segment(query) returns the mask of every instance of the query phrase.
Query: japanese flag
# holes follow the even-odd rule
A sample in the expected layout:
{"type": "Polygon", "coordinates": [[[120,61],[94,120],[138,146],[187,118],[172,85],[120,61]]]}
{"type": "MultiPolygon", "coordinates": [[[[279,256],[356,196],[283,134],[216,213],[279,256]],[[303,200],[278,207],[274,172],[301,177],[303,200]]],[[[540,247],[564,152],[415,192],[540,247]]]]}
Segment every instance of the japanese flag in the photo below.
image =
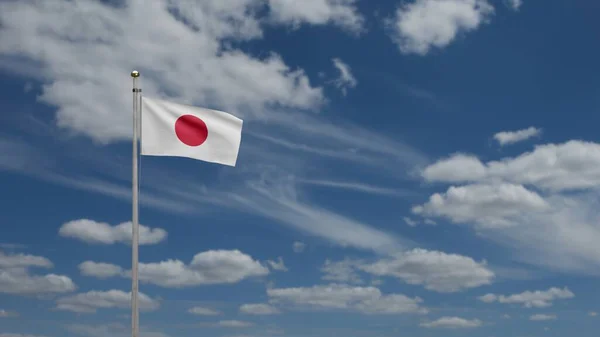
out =
{"type": "Polygon", "coordinates": [[[155,156],[169,156],[186,157],[209,162],[232,166],[236,165],[241,140],[242,120],[228,113],[151,98],[142,97],[142,113],[141,154],[155,156]]]}

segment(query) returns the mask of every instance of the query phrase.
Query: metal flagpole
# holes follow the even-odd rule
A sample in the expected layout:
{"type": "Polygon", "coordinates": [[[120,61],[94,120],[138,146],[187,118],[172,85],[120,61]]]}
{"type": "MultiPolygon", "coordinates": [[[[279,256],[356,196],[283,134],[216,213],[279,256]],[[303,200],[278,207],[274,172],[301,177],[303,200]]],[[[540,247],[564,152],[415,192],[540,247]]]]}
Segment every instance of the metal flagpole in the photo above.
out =
{"type": "Polygon", "coordinates": [[[139,99],[141,90],[138,86],[138,80],[140,73],[134,70],[130,73],[133,80],[133,145],[132,168],[132,270],[132,280],[131,307],[132,337],[139,337],[139,322],[138,299],[138,256],[139,236],[138,197],[139,192],[138,183],[138,129],[139,111],[141,103],[139,99]]]}

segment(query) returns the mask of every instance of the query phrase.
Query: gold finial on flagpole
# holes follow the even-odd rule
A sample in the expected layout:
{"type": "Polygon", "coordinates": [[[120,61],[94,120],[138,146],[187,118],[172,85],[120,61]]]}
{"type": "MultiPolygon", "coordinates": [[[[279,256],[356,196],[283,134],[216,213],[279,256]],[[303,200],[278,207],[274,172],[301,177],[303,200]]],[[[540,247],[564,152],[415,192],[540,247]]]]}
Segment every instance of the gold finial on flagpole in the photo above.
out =
{"type": "Polygon", "coordinates": [[[131,72],[131,77],[136,78],[140,76],[140,73],[136,70],[135,70],[131,72]]]}

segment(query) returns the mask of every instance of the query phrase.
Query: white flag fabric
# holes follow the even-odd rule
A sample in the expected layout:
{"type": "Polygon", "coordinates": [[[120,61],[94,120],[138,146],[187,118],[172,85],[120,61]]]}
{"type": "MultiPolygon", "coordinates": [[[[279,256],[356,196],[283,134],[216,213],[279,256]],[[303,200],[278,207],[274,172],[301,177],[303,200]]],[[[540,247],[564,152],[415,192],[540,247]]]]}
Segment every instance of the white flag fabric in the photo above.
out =
{"type": "Polygon", "coordinates": [[[156,99],[146,97],[142,97],[142,113],[141,154],[153,156],[169,156],[186,157],[209,162],[232,166],[236,165],[241,140],[242,120],[228,113],[156,99]]]}

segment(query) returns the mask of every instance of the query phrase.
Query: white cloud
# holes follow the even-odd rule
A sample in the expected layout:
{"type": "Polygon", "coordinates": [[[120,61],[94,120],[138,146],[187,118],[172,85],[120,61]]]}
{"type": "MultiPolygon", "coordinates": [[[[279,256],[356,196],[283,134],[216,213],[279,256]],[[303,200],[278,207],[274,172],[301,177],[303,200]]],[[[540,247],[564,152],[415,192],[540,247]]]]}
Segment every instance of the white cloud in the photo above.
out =
{"type": "Polygon", "coordinates": [[[253,315],[270,315],[279,314],[280,312],[278,309],[268,304],[264,303],[259,303],[257,304],[243,304],[239,309],[241,313],[253,315]]]}
{"type": "MultiPolygon", "coordinates": [[[[64,237],[77,239],[87,243],[111,245],[117,243],[130,244],[132,239],[132,222],[127,222],[114,226],[104,223],[86,219],[80,219],[67,222],[59,228],[59,234],[64,237]]],[[[139,245],[145,245],[156,244],[166,239],[167,235],[166,231],[160,228],[151,228],[141,225],[139,227],[139,245]]]]}
{"type": "Polygon", "coordinates": [[[300,253],[304,252],[305,248],[306,248],[306,244],[302,242],[298,242],[298,241],[293,243],[293,247],[292,247],[294,252],[296,253],[300,253]]]}
{"type": "Polygon", "coordinates": [[[222,312],[213,309],[201,307],[193,307],[188,310],[188,312],[195,315],[206,316],[214,316],[222,314],[220,313],[222,312]]]}
{"type": "Polygon", "coordinates": [[[418,225],[418,222],[408,217],[403,217],[404,222],[409,226],[412,227],[414,227],[418,225]]]}
{"type": "Polygon", "coordinates": [[[416,249],[398,254],[393,257],[383,259],[371,264],[365,264],[358,267],[363,270],[378,276],[392,276],[400,279],[409,284],[422,285],[427,289],[439,292],[455,292],[484,285],[490,284],[494,278],[494,273],[486,267],[485,262],[479,263],[470,258],[465,256],[421,249],[416,249]]]}
{"type": "Polygon", "coordinates": [[[51,261],[44,257],[30,255],[24,254],[11,254],[7,255],[0,250],[0,268],[4,269],[21,268],[37,267],[44,268],[52,268],[53,264],[51,261]]]}
{"type": "Polygon", "coordinates": [[[328,285],[319,285],[311,287],[287,288],[278,288],[267,289],[267,293],[272,303],[283,305],[289,305],[297,309],[330,310],[342,310],[358,312],[366,314],[394,314],[417,313],[427,313],[426,309],[419,305],[422,301],[419,297],[412,298],[399,294],[392,294],[384,295],[378,288],[372,287],[352,287],[347,285],[333,284],[328,285]]]}
{"type": "MultiPolygon", "coordinates": [[[[152,263],[139,263],[138,273],[139,281],[169,288],[179,288],[213,284],[219,284],[236,283],[248,278],[264,276],[269,274],[268,268],[248,255],[236,250],[209,250],[195,255],[189,265],[177,259],[169,259],[164,261],[152,263]]],[[[88,275],[104,278],[113,276],[130,277],[131,271],[126,271],[115,265],[87,261],[85,266],[91,269],[100,265],[102,270],[89,270],[88,275]]]]}
{"type": "MultiPolygon", "coordinates": [[[[127,293],[119,290],[109,290],[107,291],[90,291],[85,293],[81,293],[70,296],[64,297],[58,299],[56,308],[60,310],[70,311],[80,313],[95,313],[99,309],[124,308],[130,308],[131,302],[131,292],[127,293]]],[[[140,310],[145,310],[150,311],[158,309],[160,305],[158,301],[140,292],[138,295],[139,306],[140,310]]]]}
{"type": "Polygon", "coordinates": [[[508,6],[512,9],[516,11],[518,11],[521,7],[523,4],[523,0],[506,0],[508,6]]]}
{"type": "Polygon", "coordinates": [[[0,250],[0,293],[4,293],[20,295],[43,295],[64,293],[73,291],[77,288],[75,284],[68,276],[52,274],[40,275],[32,275],[28,269],[34,267],[48,269],[53,267],[52,262],[46,258],[37,256],[22,254],[6,254],[0,250]]]}
{"type": "Polygon", "coordinates": [[[414,53],[425,56],[432,48],[442,48],[450,44],[460,34],[476,30],[480,26],[488,21],[494,11],[494,7],[486,0],[418,0],[405,4],[398,8],[392,24],[392,38],[403,53],[414,53]]]}
{"type": "Polygon", "coordinates": [[[428,181],[456,183],[458,182],[493,181],[501,180],[517,184],[532,185],[548,191],[558,191],[592,189],[600,186],[600,144],[576,140],[572,140],[561,144],[551,144],[539,145],[531,152],[526,152],[515,158],[508,158],[498,161],[491,161],[484,164],[474,156],[456,155],[439,161],[431,165],[424,170],[422,175],[428,181]]]}
{"type": "Polygon", "coordinates": [[[508,145],[523,141],[539,135],[541,134],[542,130],[534,127],[529,127],[529,128],[516,131],[505,131],[494,134],[494,138],[501,146],[508,145]]]}
{"type": "Polygon", "coordinates": [[[101,263],[90,261],[86,261],[81,263],[78,267],[82,275],[87,276],[91,276],[102,279],[114,277],[123,274],[124,270],[120,267],[112,264],[105,263],[101,263]]]}
{"type": "Polygon", "coordinates": [[[521,304],[527,308],[543,308],[552,306],[552,302],[559,299],[570,299],[576,296],[567,288],[562,289],[553,287],[545,291],[526,291],[522,293],[505,296],[503,295],[489,294],[479,297],[480,300],[487,303],[491,303],[496,302],[508,304],[521,304]]]}
{"type": "Polygon", "coordinates": [[[353,33],[360,33],[363,29],[364,19],[359,13],[355,4],[357,0],[304,0],[300,2],[293,0],[268,0],[270,5],[271,17],[273,20],[280,23],[291,24],[297,27],[303,23],[318,25],[333,24],[341,27],[353,33]]]}
{"type": "Polygon", "coordinates": [[[390,188],[354,182],[333,181],[329,180],[303,179],[300,183],[318,186],[329,187],[359,192],[376,195],[401,197],[414,196],[414,193],[407,190],[396,188],[390,188]]]}
{"type": "Polygon", "coordinates": [[[536,314],[531,316],[530,315],[530,320],[533,321],[543,321],[554,320],[558,317],[556,315],[550,314],[536,314]]]}
{"type": "Polygon", "coordinates": [[[477,319],[470,320],[458,317],[443,317],[434,321],[425,323],[421,323],[421,326],[427,328],[443,328],[448,329],[471,328],[476,328],[482,326],[483,322],[477,319]]]}
{"type": "MultiPolygon", "coordinates": [[[[131,336],[131,328],[128,326],[121,323],[105,323],[100,325],[78,324],[70,324],[65,327],[70,332],[74,334],[86,337],[104,337],[108,336],[115,337],[126,337],[131,336]]],[[[140,335],[147,337],[170,337],[166,334],[161,332],[149,330],[143,325],[140,325],[140,335]]]]}
{"type": "Polygon", "coordinates": [[[237,250],[212,250],[204,252],[195,255],[190,264],[186,265],[182,262],[178,260],[168,260],[157,263],[141,263],[139,267],[139,276],[140,282],[145,282],[155,284],[160,286],[177,288],[209,284],[232,283],[236,283],[244,279],[252,277],[263,276],[269,274],[269,270],[259,262],[254,260],[251,256],[245,254],[237,250]]]}
{"type": "Polygon", "coordinates": [[[233,320],[222,320],[217,323],[217,325],[221,327],[232,328],[244,328],[254,326],[254,323],[245,321],[233,320]]]}
{"type": "Polygon", "coordinates": [[[486,168],[477,157],[470,155],[458,153],[448,158],[442,159],[433,164],[428,166],[423,170],[422,175],[425,180],[432,182],[439,182],[437,181],[452,183],[478,181],[485,177],[486,173],[486,168]]]}
{"type": "Polygon", "coordinates": [[[2,309],[0,309],[0,318],[18,317],[19,315],[18,313],[14,311],[10,311],[2,309]]]}
{"type": "Polygon", "coordinates": [[[358,83],[356,79],[353,75],[349,66],[340,59],[338,58],[334,58],[333,61],[335,67],[339,73],[339,77],[334,81],[334,85],[341,90],[344,95],[346,95],[348,89],[356,87],[358,83]]]}
{"type": "Polygon", "coordinates": [[[413,207],[413,213],[429,217],[445,217],[456,223],[474,223],[483,228],[494,228],[518,225],[519,216],[525,213],[543,212],[549,209],[549,204],[539,195],[535,192],[531,191],[520,185],[501,183],[492,185],[482,184],[475,184],[457,187],[451,186],[445,194],[436,193],[431,196],[428,202],[420,206],[413,207]]]}
{"type": "Polygon", "coordinates": [[[299,199],[298,191],[294,184],[294,179],[276,179],[267,182],[263,181],[249,185],[253,194],[245,196],[237,195],[233,197],[248,209],[313,235],[324,238],[340,246],[347,246],[384,253],[399,249],[405,242],[391,234],[325,209],[305,203],[299,199]]]}
{"type": "Polygon", "coordinates": [[[474,226],[481,237],[494,241],[518,252],[515,256],[523,262],[562,272],[588,274],[598,274],[600,255],[596,243],[600,238],[600,227],[597,223],[597,212],[600,202],[597,191],[600,186],[600,144],[576,140],[572,140],[561,144],[537,145],[533,151],[524,153],[516,157],[482,163],[475,157],[471,157],[469,167],[479,167],[476,174],[458,173],[466,169],[464,156],[456,155],[440,161],[423,170],[425,180],[452,183],[477,181],[476,184],[449,188],[454,193],[434,194],[427,203],[414,209],[417,213],[433,215],[448,218],[454,222],[474,226]],[[503,192],[490,186],[502,186],[513,185],[503,192]],[[497,202],[485,203],[492,200],[497,202]]]}
{"type": "Polygon", "coordinates": [[[587,314],[591,317],[595,317],[598,316],[598,313],[593,311],[591,311],[587,314]]]}
{"type": "Polygon", "coordinates": [[[269,260],[267,262],[272,269],[278,271],[288,271],[288,268],[286,267],[282,257],[279,257],[277,261],[269,260]]]}
{"type": "MultiPolygon", "coordinates": [[[[63,1],[25,3],[21,2],[2,3],[0,10],[2,45],[0,49],[0,56],[18,56],[38,66],[37,74],[47,82],[42,87],[41,101],[58,107],[57,120],[59,125],[91,136],[100,141],[130,138],[131,118],[121,112],[123,106],[130,106],[130,98],[123,94],[131,84],[126,78],[134,66],[142,71],[144,91],[151,95],[167,92],[176,92],[180,100],[201,102],[205,105],[217,105],[227,109],[234,109],[239,106],[262,107],[266,104],[278,104],[289,107],[314,108],[322,102],[321,89],[312,87],[302,70],[290,69],[278,55],[273,54],[263,59],[257,59],[238,50],[225,48],[224,39],[245,40],[262,37],[257,11],[261,2],[249,0],[237,1],[207,1],[195,6],[186,1],[171,1],[167,6],[159,4],[149,5],[144,1],[128,0],[125,6],[109,6],[96,1],[84,0],[73,6],[64,6],[63,1]],[[153,25],[146,25],[144,19],[153,17],[153,25]],[[20,42],[44,40],[44,44],[20,42]],[[94,19],[80,20],[83,13],[94,19]],[[67,27],[63,23],[67,21],[72,23],[67,27]]],[[[335,10],[319,16],[309,23],[343,22],[350,26],[353,18],[350,5],[325,6],[335,10]]],[[[298,19],[297,12],[287,10],[308,6],[287,6],[280,1],[273,3],[271,10],[275,18],[286,18],[286,13],[298,19]]],[[[315,18],[312,11],[299,18],[305,21],[315,18]]]]}
{"type": "Polygon", "coordinates": [[[354,284],[360,284],[365,283],[358,274],[355,269],[358,265],[358,262],[350,259],[345,259],[341,261],[335,262],[328,259],[325,262],[320,271],[324,274],[321,278],[324,280],[336,282],[354,284]]]}

